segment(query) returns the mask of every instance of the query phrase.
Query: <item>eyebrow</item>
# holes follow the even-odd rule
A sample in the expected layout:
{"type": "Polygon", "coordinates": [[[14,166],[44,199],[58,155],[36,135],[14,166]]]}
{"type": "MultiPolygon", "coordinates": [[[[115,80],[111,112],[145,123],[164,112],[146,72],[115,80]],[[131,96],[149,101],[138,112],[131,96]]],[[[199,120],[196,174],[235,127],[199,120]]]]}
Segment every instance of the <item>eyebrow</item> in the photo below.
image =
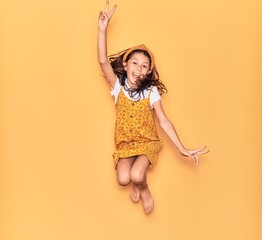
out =
{"type": "MultiPolygon", "coordinates": [[[[134,57],[133,57],[129,60],[132,60],[133,59],[138,61],[138,59],[134,57]]],[[[142,62],[148,64],[149,66],[149,62],[145,61],[147,62],[142,62]]]]}

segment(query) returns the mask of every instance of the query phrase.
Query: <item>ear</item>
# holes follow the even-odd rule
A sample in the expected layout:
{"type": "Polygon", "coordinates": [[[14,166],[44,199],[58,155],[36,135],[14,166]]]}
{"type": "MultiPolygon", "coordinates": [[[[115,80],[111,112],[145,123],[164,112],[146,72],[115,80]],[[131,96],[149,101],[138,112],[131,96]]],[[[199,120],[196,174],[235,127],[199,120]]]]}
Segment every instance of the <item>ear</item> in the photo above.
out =
{"type": "Polygon", "coordinates": [[[127,62],[123,62],[123,66],[125,70],[126,72],[127,70],[127,62]]]}

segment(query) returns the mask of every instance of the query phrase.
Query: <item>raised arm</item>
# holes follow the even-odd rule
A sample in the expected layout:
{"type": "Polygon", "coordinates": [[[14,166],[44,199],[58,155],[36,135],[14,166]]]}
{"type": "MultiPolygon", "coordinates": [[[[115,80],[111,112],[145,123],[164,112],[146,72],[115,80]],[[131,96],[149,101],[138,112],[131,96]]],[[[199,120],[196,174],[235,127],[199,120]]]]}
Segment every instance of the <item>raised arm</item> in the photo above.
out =
{"type": "Polygon", "coordinates": [[[97,40],[98,56],[98,60],[105,77],[113,88],[117,79],[115,73],[114,73],[110,63],[109,62],[107,56],[107,29],[109,22],[115,11],[116,7],[116,5],[115,4],[111,11],[109,11],[109,1],[107,0],[105,10],[100,12],[99,16],[98,25],[98,36],[97,40]]]}
{"type": "Polygon", "coordinates": [[[162,105],[161,101],[158,101],[153,104],[153,106],[156,114],[159,121],[161,127],[176,147],[181,154],[182,155],[186,157],[190,157],[190,158],[194,159],[197,165],[199,164],[199,160],[198,155],[200,155],[204,154],[208,152],[208,150],[204,150],[207,146],[203,147],[193,150],[189,150],[185,148],[180,140],[178,135],[172,123],[167,117],[162,107],[162,105]]]}

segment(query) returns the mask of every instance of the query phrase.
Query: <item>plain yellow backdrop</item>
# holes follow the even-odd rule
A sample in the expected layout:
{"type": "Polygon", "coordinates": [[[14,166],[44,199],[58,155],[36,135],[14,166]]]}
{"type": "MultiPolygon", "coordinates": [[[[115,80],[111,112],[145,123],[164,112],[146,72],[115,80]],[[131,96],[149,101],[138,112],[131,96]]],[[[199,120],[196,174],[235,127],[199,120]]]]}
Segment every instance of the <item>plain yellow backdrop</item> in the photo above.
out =
{"type": "Polygon", "coordinates": [[[121,188],[116,183],[112,157],[115,111],[109,87],[104,81],[97,61],[96,44],[98,12],[104,8],[105,1],[62,0],[2,0],[0,4],[0,115],[0,183],[0,219],[1,223],[0,236],[1,240],[103,240],[107,239],[122,240],[205,240],[262,240],[261,145],[261,110],[262,2],[254,0],[201,0],[167,1],[114,0],[118,7],[108,29],[108,53],[111,54],[143,42],[153,51],[160,76],[169,91],[163,98],[164,109],[175,126],[182,141],[186,147],[193,148],[207,145],[211,153],[202,157],[199,167],[181,157],[164,134],[160,132],[165,144],[155,168],[149,172],[148,179],[155,202],[155,210],[148,216],[144,214],[141,203],[133,205],[129,198],[130,188],[121,188]]]}

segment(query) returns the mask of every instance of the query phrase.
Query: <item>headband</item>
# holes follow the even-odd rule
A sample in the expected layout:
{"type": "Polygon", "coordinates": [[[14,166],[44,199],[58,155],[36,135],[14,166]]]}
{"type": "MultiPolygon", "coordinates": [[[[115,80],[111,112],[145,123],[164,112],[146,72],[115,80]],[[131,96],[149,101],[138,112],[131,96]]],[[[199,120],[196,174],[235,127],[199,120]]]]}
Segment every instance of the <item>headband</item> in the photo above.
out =
{"type": "Polygon", "coordinates": [[[128,49],[124,55],[123,57],[123,61],[126,62],[127,57],[132,51],[136,50],[140,50],[145,51],[149,54],[151,62],[150,66],[150,70],[151,72],[155,65],[155,60],[152,52],[143,44],[142,45],[136,46],[133,47],[128,49]]]}

